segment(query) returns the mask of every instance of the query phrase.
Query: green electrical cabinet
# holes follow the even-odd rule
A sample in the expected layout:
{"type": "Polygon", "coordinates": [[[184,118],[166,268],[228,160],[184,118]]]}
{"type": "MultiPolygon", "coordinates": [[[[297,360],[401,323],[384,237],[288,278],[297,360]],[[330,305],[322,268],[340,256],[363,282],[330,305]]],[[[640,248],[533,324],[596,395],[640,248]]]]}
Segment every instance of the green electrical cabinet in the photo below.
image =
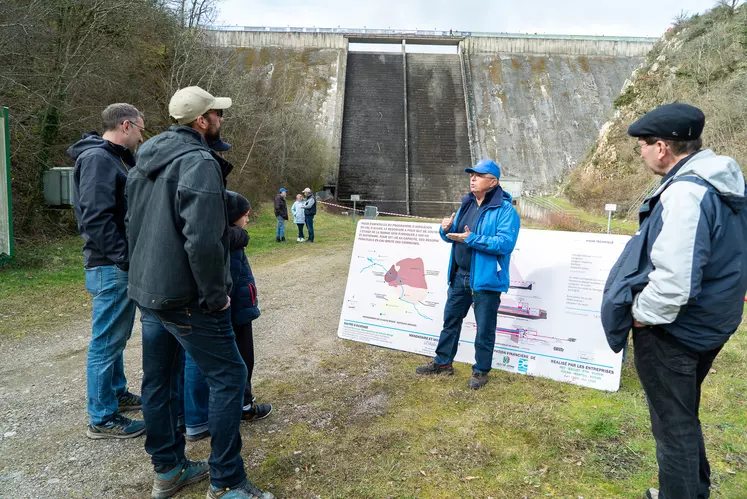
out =
{"type": "Polygon", "coordinates": [[[11,184],[10,157],[10,145],[9,112],[8,108],[0,106],[0,263],[13,258],[14,254],[12,215],[11,184]]]}

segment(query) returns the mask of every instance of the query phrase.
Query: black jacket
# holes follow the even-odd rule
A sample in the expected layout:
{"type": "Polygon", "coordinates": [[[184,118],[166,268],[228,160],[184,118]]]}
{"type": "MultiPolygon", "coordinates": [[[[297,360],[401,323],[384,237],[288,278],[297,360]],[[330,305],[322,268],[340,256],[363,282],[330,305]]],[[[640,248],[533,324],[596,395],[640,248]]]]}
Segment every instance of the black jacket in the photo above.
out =
{"type": "Polygon", "coordinates": [[[125,229],[125,216],[127,209],[125,194],[125,188],[128,172],[135,164],[135,160],[131,152],[125,147],[112,143],[93,133],[83,134],[82,139],[70,147],[67,152],[75,162],[73,194],[73,204],[79,232],[84,240],[83,250],[86,268],[110,265],[117,265],[123,270],[128,270],[128,253],[125,229]]]}
{"type": "Polygon", "coordinates": [[[254,277],[245,252],[249,239],[247,232],[242,228],[231,225],[229,229],[231,272],[231,277],[234,285],[231,295],[231,318],[233,326],[241,326],[251,322],[260,316],[260,310],[258,306],[258,296],[254,277]]]}
{"type": "Polygon", "coordinates": [[[231,288],[229,257],[228,226],[225,202],[225,192],[221,170],[202,136],[187,126],[176,126],[150,139],[139,150],[137,168],[130,171],[126,190],[129,207],[127,214],[127,231],[130,248],[129,296],[142,306],[155,309],[167,309],[180,307],[195,301],[209,313],[225,307],[231,288]]]}
{"type": "Polygon", "coordinates": [[[287,204],[285,198],[281,194],[277,194],[274,200],[274,212],[276,217],[279,216],[283,218],[284,220],[288,220],[288,215],[287,204]]]}

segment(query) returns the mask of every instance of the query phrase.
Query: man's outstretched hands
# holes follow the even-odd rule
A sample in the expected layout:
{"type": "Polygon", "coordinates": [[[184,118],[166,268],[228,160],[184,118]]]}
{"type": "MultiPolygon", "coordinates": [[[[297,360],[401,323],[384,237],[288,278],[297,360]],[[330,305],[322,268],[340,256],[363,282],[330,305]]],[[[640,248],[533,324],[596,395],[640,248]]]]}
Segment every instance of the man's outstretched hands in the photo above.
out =
{"type": "Polygon", "coordinates": [[[449,230],[450,230],[455,218],[455,212],[448,218],[443,218],[442,221],[442,228],[445,232],[449,230]]]}
{"type": "Polygon", "coordinates": [[[471,234],[470,228],[466,224],[464,227],[464,232],[460,233],[452,233],[446,234],[446,237],[454,241],[464,243],[471,234]]]}

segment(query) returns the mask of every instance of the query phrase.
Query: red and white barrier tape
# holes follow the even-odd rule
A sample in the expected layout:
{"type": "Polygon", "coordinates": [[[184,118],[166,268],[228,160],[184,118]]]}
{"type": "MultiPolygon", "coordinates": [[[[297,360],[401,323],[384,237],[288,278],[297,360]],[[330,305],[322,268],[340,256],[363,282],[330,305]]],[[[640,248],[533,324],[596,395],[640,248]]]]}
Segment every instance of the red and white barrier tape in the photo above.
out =
{"type": "MultiPolygon", "coordinates": [[[[395,213],[389,212],[377,211],[377,214],[382,215],[410,218],[421,219],[426,220],[441,221],[441,219],[402,214],[395,213]]],[[[343,208],[347,210],[353,210],[353,208],[347,206],[326,202],[317,200],[318,203],[339,208],[343,208]]],[[[355,209],[355,211],[363,213],[365,211],[361,209],[355,209]]]]}

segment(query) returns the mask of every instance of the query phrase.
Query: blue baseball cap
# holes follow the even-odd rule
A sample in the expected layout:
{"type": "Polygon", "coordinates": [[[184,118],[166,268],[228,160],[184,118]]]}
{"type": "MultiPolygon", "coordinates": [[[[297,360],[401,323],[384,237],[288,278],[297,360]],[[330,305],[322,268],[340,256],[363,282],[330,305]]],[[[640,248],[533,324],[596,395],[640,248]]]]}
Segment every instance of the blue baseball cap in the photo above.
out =
{"type": "Polygon", "coordinates": [[[211,149],[217,152],[225,152],[231,149],[231,144],[225,142],[219,137],[217,140],[209,142],[208,144],[211,149]]]}
{"type": "Polygon", "coordinates": [[[281,192],[286,192],[286,189],[285,188],[281,188],[280,187],[279,192],[283,193],[281,192]]]}
{"type": "Polygon", "coordinates": [[[465,169],[465,172],[470,173],[488,174],[492,175],[498,179],[500,179],[501,172],[499,165],[492,160],[488,159],[483,159],[477,163],[474,167],[465,169]]]}

